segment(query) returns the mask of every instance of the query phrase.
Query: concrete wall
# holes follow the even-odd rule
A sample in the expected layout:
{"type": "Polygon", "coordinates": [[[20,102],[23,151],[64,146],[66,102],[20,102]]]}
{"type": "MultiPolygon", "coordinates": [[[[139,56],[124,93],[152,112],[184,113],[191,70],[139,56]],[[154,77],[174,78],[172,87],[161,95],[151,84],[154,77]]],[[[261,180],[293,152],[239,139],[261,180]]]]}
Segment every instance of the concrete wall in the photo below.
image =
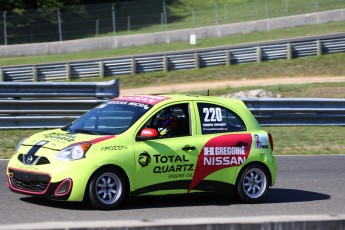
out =
{"type": "Polygon", "coordinates": [[[58,54],[85,51],[107,49],[113,49],[125,47],[151,45],[161,43],[169,43],[174,42],[189,41],[190,34],[195,34],[197,39],[227,36],[237,34],[244,34],[252,32],[278,29],[299,26],[318,24],[329,22],[340,21],[345,20],[345,9],[340,9],[328,11],[299,15],[261,20],[237,23],[187,29],[144,34],[140,34],[108,37],[87,39],[72,40],[60,42],[55,42],[37,43],[14,45],[0,46],[0,57],[30,56],[39,55],[58,54]]]}

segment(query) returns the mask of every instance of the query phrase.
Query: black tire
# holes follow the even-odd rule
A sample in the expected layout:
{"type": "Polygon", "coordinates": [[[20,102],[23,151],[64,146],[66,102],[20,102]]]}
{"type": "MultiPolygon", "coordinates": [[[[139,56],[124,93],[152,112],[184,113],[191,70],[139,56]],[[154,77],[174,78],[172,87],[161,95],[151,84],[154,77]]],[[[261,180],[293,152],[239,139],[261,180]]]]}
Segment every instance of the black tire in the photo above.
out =
{"type": "Polygon", "coordinates": [[[115,168],[107,167],[108,168],[103,168],[99,170],[93,175],[89,184],[88,191],[88,195],[89,201],[91,205],[98,209],[105,210],[110,210],[118,208],[123,201],[127,195],[128,187],[125,179],[123,175],[117,170],[115,168]]]}
{"type": "Polygon", "coordinates": [[[237,182],[236,187],[237,194],[241,200],[247,203],[257,203],[263,200],[269,188],[269,179],[267,171],[265,167],[259,164],[253,164],[248,166],[243,170],[239,177],[237,182]]]}

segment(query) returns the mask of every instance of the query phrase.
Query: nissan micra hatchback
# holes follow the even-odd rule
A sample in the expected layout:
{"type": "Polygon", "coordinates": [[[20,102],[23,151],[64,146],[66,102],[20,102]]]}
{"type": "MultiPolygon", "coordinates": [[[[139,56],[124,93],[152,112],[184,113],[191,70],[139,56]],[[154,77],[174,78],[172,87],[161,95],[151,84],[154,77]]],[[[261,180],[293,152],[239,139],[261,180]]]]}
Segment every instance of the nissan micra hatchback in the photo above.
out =
{"type": "Polygon", "coordinates": [[[218,97],[178,95],[139,95],[118,97],[101,104],[65,127],[35,134],[21,141],[7,166],[8,186],[13,192],[56,200],[73,201],[87,200],[97,209],[113,209],[118,207],[127,196],[156,195],[215,192],[236,193],[244,202],[253,203],[261,201],[265,196],[270,186],[274,185],[276,177],[276,160],[272,154],[273,148],[272,136],[263,130],[243,102],[239,100],[218,97]]]}

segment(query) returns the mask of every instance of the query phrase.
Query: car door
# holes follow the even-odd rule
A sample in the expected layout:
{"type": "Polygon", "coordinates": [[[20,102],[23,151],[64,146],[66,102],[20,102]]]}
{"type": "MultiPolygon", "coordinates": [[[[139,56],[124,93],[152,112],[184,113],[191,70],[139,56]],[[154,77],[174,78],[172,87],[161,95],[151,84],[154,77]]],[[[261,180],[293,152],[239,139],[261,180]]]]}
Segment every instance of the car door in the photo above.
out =
{"type": "Polygon", "coordinates": [[[135,195],[146,194],[159,194],[186,193],[194,172],[199,151],[195,134],[195,120],[191,112],[192,111],[191,104],[187,103],[178,103],[167,106],[156,111],[142,126],[138,133],[147,128],[155,130],[158,134],[157,138],[145,140],[137,140],[134,145],[136,170],[135,185],[136,188],[135,195]]]}
{"type": "Polygon", "coordinates": [[[252,136],[250,132],[248,132],[245,123],[237,113],[229,108],[215,103],[203,102],[196,102],[195,105],[198,115],[196,119],[198,120],[198,127],[197,131],[198,137],[198,147],[200,150],[195,172],[189,189],[193,189],[200,185],[201,181],[204,184],[209,184],[209,187],[213,186],[212,190],[224,189],[229,190],[233,184],[235,179],[234,176],[237,170],[236,168],[245,162],[249,155],[252,143],[252,136]]]}

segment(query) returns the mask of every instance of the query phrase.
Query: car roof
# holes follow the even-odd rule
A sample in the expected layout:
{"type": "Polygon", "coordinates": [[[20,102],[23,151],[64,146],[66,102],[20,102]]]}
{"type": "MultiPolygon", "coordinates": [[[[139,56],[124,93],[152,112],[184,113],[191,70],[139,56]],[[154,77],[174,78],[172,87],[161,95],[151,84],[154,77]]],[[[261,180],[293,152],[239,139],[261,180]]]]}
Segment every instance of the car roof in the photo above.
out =
{"type": "MultiPolygon", "coordinates": [[[[224,97],[216,96],[192,95],[194,94],[139,94],[135,95],[122,96],[112,99],[113,100],[121,100],[125,99],[130,101],[134,101],[138,99],[139,98],[144,98],[148,100],[149,102],[149,99],[153,99],[158,100],[153,104],[159,104],[163,102],[187,101],[204,101],[215,102],[219,102],[223,101],[225,103],[233,103],[237,104],[242,103],[242,101],[238,99],[224,97]]],[[[145,100],[141,101],[145,103],[145,100]]]]}
{"type": "Polygon", "coordinates": [[[223,101],[227,103],[241,103],[242,101],[238,99],[229,98],[217,96],[211,96],[199,95],[181,94],[161,94],[158,96],[164,96],[170,98],[170,100],[175,101],[189,100],[194,101],[208,101],[212,102],[213,101],[219,101],[217,102],[223,101]]]}
{"type": "Polygon", "coordinates": [[[137,95],[120,96],[111,100],[121,100],[134,101],[156,105],[182,101],[194,101],[215,102],[220,102],[228,104],[240,104],[244,103],[241,100],[237,99],[223,97],[217,96],[205,96],[201,95],[181,94],[146,94],[148,95],[142,94],[137,95]]]}

